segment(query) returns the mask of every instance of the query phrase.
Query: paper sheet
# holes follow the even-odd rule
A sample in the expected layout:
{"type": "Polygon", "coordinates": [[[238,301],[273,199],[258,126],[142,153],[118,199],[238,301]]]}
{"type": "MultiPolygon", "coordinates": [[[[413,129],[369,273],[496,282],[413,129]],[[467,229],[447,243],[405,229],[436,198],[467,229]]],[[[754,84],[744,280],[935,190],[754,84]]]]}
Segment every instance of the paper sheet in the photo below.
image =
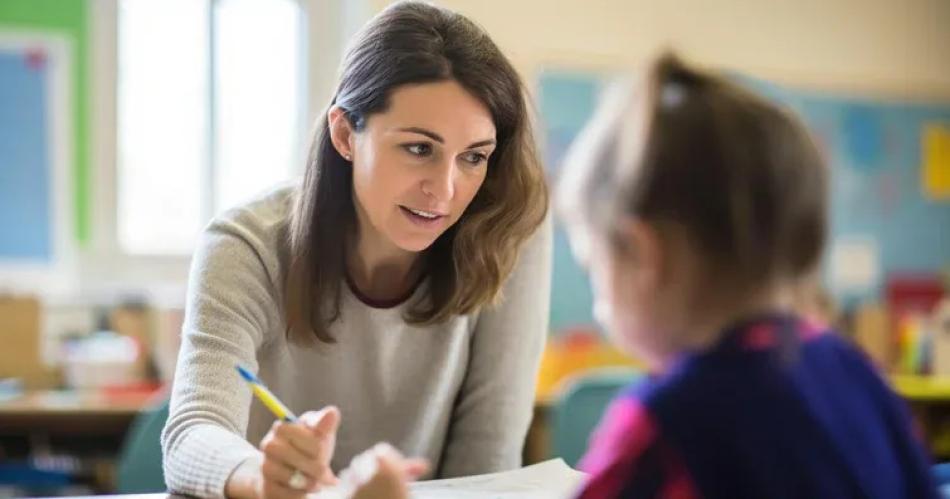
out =
{"type": "Polygon", "coordinates": [[[555,459],[513,471],[482,475],[462,478],[413,483],[411,487],[412,497],[419,499],[463,498],[518,499],[564,499],[570,497],[580,485],[585,475],[568,467],[562,459],[555,459]]]}
{"type": "MultiPolygon", "coordinates": [[[[473,476],[460,478],[417,482],[410,485],[410,495],[414,499],[566,499],[572,496],[583,481],[585,474],[571,468],[561,459],[554,459],[512,471],[473,476]]],[[[318,494],[310,494],[309,499],[323,499],[331,497],[341,497],[330,491],[325,491],[318,494]]]]}

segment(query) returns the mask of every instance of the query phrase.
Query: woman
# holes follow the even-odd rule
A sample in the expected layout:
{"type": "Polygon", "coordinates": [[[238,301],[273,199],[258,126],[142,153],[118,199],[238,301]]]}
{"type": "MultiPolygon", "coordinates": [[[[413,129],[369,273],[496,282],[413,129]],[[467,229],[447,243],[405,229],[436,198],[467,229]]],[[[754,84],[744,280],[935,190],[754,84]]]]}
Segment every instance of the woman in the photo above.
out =
{"type": "Polygon", "coordinates": [[[206,230],[193,262],[182,344],[163,443],[166,480],[171,491],[199,496],[296,497],[336,482],[335,474],[358,453],[384,440],[410,455],[428,458],[434,476],[447,477],[516,468],[532,411],[534,375],[547,328],[550,280],[550,228],[544,223],[548,196],[533,144],[522,85],[514,69],[484,32],[463,16],[431,5],[411,2],[392,5],[366,25],[345,56],[337,92],[313,142],[303,185],[279,190],[217,218],[206,230]],[[304,412],[299,423],[276,423],[235,374],[236,363],[250,368],[296,413],[304,412]]]}

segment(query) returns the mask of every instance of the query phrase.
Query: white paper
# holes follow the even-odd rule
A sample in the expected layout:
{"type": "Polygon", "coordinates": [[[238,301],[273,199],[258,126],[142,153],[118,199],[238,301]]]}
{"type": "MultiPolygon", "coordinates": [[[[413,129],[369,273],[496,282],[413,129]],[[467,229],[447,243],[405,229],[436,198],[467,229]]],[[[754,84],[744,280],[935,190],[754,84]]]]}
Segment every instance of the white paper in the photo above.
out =
{"type": "Polygon", "coordinates": [[[422,499],[463,498],[530,499],[564,499],[570,497],[580,485],[586,475],[567,466],[563,459],[555,459],[513,471],[459,478],[415,483],[410,486],[413,498],[422,499]]]}
{"type": "MultiPolygon", "coordinates": [[[[417,482],[410,484],[410,496],[414,499],[564,499],[571,497],[575,493],[585,477],[584,473],[572,469],[561,459],[554,459],[517,470],[459,478],[417,482]]],[[[324,491],[318,494],[311,494],[310,499],[321,499],[340,496],[331,491],[324,491]]]]}

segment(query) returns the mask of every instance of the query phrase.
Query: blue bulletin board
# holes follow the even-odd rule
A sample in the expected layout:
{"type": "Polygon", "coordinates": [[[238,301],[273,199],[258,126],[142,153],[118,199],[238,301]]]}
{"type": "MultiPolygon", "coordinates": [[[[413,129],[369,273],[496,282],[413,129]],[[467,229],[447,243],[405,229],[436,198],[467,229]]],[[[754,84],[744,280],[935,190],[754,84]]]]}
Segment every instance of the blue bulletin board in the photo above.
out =
{"type": "Polygon", "coordinates": [[[14,51],[0,51],[0,111],[0,152],[0,228],[0,258],[32,260],[49,262],[52,252],[52,236],[50,228],[50,156],[47,133],[47,107],[46,94],[48,83],[48,74],[41,57],[14,51]]]}
{"type": "MultiPolygon", "coordinates": [[[[587,73],[555,72],[546,72],[541,75],[538,97],[542,123],[543,159],[548,171],[549,178],[555,179],[561,163],[571,143],[592,115],[596,107],[604,78],[600,76],[587,73]]],[[[593,295],[586,272],[575,263],[566,233],[558,220],[555,224],[550,327],[555,333],[576,326],[582,327],[594,324],[593,311],[593,295]]]]}
{"type": "Polygon", "coordinates": [[[13,286],[23,279],[40,280],[60,271],[69,251],[69,218],[66,213],[69,201],[70,148],[68,130],[70,111],[68,99],[69,69],[68,44],[56,37],[0,34],[0,287],[13,286]]]}
{"type": "MultiPolygon", "coordinates": [[[[925,131],[934,128],[950,129],[950,103],[926,103],[852,97],[785,87],[737,75],[736,79],[799,114],[823,148],[831,168],[831,232],[829,252],[836,242],[854,238],[873,246],[877,273],[872,283],[860,290],[840,290],[830,281],[827,267],[825,281],[840,300],[858,299],[879,294],[884,274],[895,271],[938,272],[950,263],[950,200],[929,198],[924,193],[922,169],[925,131]]],[[[600,91],[609,75],[570,71],[544,71],[539,80],[540,113],[543,124],[544,160],[552,176],[556,173],[571,142],[593,113],[600,91]]],[[[591,291],[585,272],[574,263],[564,232],[559,226],[555,234],[551,327],[555,333],[571,327],[593,324],[591,291]]]]}

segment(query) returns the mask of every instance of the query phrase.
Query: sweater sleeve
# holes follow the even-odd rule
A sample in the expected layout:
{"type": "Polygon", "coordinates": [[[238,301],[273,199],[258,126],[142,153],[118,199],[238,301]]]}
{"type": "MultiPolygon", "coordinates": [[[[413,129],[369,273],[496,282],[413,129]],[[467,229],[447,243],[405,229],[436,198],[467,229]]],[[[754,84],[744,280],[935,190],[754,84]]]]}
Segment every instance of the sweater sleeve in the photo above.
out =
{"type": "Polygon", "coordinates": [[[439,476],[444,477],[461,476],[512,469],[520,466],[524,441],[533,413],[536,378],[540,357],[547,335],[550,301],[552,242],[552,223],[549,216],[539,229],[523,247],[517,265],[505,285],[501,303],[481,311],[472,337],[469,363],[460,393],[455,405],[439,476]]]}
{"type": "Polygon", "coordinates": [[[255,447],[244,438],[248,422],[251,391],[235,372],[235,365],[239,364],[257,373],[256,352],[263,342],[264,333],[274,326],[276,311],[281,310],[277,302],[276,252],[268,248],[249,225],[230,220],[219,220],[211,223],[202,236],[191,267],[181,345],[171,397],[169,416],[161,438],[165,479],[170,492],[200,497],[223,497],[227,478],[242,461],[260,455],[255,447]]]}

